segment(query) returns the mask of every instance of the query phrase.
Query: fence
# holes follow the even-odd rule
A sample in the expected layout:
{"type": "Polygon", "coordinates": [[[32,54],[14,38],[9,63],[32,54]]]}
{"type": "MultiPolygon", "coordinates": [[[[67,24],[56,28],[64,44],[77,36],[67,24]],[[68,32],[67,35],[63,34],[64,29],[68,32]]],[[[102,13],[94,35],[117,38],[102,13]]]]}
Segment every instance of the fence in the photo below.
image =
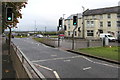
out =
{"type": "MultiPolygon", "coordinates": [[[[75,39],[74,43],[74,47],[75,49],[82,48],[95,47],[102,47],[103,45],[103,44],[102,40],[91,40],[79,39],[75,39]]],[[[72,39],[60,39],[60,46],[61,48],[72,49],[72,39]]],[[[58,40],[56,39],[52,40],[47,40],[43,42],[46,44],[51,45],[55,47],[58,47],[58,40]]],[[[116,42],[109,42],[109,46],[118,46],[118,43],[116,42]]]]}
{"type": "Polygon", "coordinates": [[[11,55],[10,53],[11,57],[12,61],[13,61],[13,65],[15,69],[17,76],[18,79],[25,78],[26,80],[30,80],[33,79],[31,80],[38,78],[36,79],[43,80],[47,80],[45,78],[37,69],[28,59],[20,49],[14,45],[15,44],[11,42],[11,55]]]}
{"type": "Polygon", "coordinates": [[[41,38],[44,40],[39,41],[49,46],[53,47],[57,47],[56,40],[52,38],[41,38]]]}

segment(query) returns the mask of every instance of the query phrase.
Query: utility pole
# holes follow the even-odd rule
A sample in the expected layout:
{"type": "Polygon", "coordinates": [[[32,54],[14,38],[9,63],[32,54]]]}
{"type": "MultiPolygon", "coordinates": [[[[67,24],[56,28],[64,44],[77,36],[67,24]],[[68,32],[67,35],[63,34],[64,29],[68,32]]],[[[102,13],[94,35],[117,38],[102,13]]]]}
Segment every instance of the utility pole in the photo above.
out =
{"type": "Polygon", "coordinates": [[[84,15],[85,7],[82,6],[83,10],[82,17],[82,21],[83,33],[83,38],[85,38],[85,26],[84,22],[85,24],[84,15]]]}
{"type": "Polygon", "coordinates": [[[34,35],[35,37],[36,27],[36,19],[35,21],[34,31],[34,35]]]}
{"type": "Polygon", "coordinates": [[[62,23],[62,31],[64,28],[64,18],[65,14],[63,14],[62,23]]]}
{"type": "Polygon", "coordinates": [[[62,28],[63,26],[63,20],[62,16],[59,20],[58,31],[58,47],[60,47],[60,31],[64,29],[62,28]]]}
{"type": "Polygon", "coordinates": [[[46,37],[46,29],[47,27],[45,25],[45,34],[44,34],[46,37]]]}

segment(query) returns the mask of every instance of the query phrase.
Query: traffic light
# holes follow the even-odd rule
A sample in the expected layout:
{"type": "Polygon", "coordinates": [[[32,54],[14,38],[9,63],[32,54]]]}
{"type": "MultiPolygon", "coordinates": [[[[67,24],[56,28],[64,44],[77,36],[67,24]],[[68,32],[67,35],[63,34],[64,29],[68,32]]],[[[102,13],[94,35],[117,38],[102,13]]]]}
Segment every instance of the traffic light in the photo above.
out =
{"type": "Polygon", "coordinates": [[[77,25],[77,16],[73,16],[73,25],[77,25]]]}
{"type": "Polygon", "coordinates": [[[13,8],[11,7],[7,7],[6,10],[6,21],[8,22],[12,22],[13,20],[13,8]]]}
{"type": "Polygon", "coordinates": [[[62,19],[59,19],[59,27],[62,27],[62,19]]]}

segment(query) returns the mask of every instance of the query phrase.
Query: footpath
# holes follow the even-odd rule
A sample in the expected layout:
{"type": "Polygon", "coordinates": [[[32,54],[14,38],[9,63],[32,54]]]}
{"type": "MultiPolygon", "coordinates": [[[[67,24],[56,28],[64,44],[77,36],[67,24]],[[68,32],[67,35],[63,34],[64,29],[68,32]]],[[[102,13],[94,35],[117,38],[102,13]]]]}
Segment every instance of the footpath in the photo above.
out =
{"type": "Polygon", "coordinates": [[[10,55],[8,53],[8,49],[9,49],[7,44],[6,43],[5,39],[3,37],[2,40],[2,80],[7,80],[12,79],[10,80],[15,80],[16,76],[16,75],[13,65],[10,55]]]}

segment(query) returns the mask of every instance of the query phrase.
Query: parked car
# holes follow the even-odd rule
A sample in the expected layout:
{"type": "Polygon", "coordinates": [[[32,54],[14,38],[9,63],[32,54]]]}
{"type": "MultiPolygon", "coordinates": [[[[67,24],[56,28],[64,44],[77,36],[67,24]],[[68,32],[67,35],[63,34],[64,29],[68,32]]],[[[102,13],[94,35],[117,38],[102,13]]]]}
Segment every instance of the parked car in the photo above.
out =
{"type": "Polygon", "coordinates": [[[43,35],[39,34],[35,36],[38,38],[43,38],[43,35]]]}
{"type": "Polygon", "coordinates": [[[104,34],[100,34],[100,38],[103,39],[105,37],[106,37],[110,40],[108,41],[116,41],[116,38],[111,35],[112,34],[106,33],[102,33],[104,34]]]}

